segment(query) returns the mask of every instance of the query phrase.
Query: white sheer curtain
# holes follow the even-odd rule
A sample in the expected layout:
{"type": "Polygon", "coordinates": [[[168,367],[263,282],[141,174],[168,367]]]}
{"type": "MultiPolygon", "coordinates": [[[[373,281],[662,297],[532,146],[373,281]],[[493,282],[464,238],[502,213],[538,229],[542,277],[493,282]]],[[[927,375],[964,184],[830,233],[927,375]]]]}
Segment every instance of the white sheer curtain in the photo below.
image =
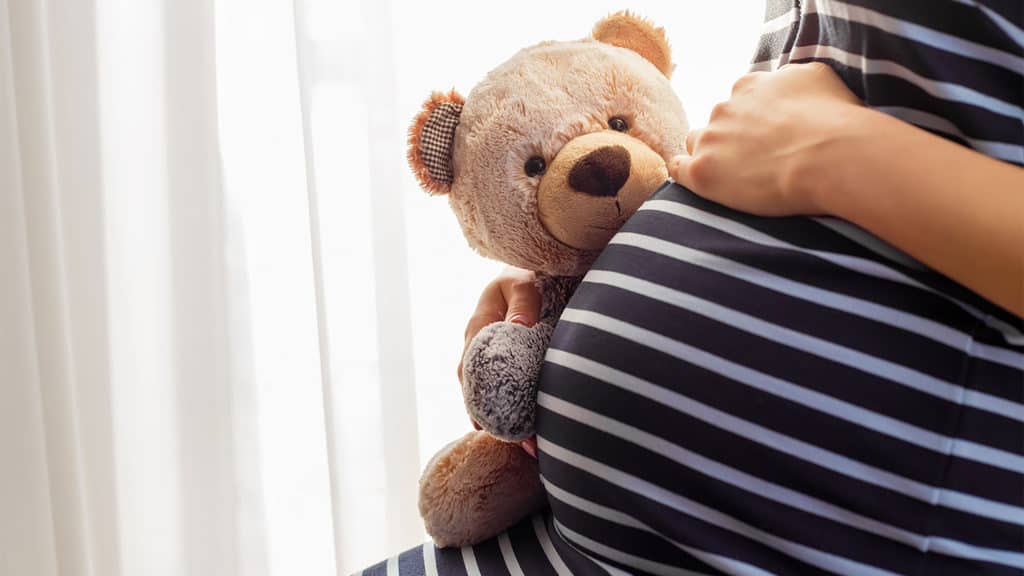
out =
{"type": "Polygon", "coordinates": [[[696,126],[746,65],[761,15],[759,0],[724,2],[592,2],[561,5],[539,0],[508,3],[353,0],[0,0],[0,574],[117,576],[346,574],[424,538],[415,506],[416,480],[422,464],[440,446],[468,429],[454,376],[463,325],[484,282],[499,268],[469,252],[445,203],[419,192],[404,163],[405,125],[431,89],[469,89],[488,69],[525,45],[544,39],[582,36],[597,19],[613,9],[633,8],[667,27],[678,57],[676,84],[696,126]]]}

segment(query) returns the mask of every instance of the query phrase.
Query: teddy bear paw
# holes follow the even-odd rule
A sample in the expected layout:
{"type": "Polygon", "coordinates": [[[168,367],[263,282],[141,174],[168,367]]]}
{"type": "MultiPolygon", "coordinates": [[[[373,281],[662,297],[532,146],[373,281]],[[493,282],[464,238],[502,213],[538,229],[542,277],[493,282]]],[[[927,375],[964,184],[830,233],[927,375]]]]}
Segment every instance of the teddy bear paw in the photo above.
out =
{"type": "Polygon", "coordinates": [[[537,379],[552,331],[551,325],[544,323],[529,327],[509,322],[497,322],[484,327],[472,341],[464,356],[463,367],[463,389],[466,406],[470,416],[487,432],[506,441],[526,440],[534,434],[534,419],[537,391],[537,379]]]}
{"type": "Polygon", "coordinates": [[[528,515],[542,508],[546,501],[539,474],[538,463],[516,445],[502,441],[483,431],[474,431],[445,447],[429,462],[420,480],[419,507],[428,533],[439,547],[473,545],[494,536],[528,515]]]}

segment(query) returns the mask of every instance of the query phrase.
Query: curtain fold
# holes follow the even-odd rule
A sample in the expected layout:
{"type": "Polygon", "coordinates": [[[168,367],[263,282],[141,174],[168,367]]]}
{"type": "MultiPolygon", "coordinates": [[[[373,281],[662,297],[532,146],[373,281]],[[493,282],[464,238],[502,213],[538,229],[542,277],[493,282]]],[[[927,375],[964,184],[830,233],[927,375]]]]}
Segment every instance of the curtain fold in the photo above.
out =
{"type": "Polygon", "coordinates": [[[49,490],[46,438],[39,383],[28,238],[24,215],[26,211],[22,190],[20,139],[20,119],[15,103],[12,21],[7,0],[0,0],[0,256],[5,265],[5,279],[0,284],[0,373],[6,385],[0,386],[0,454],[4,459],[4,474],[0,474],[0,513],[5,520],[0,523],[0,542],[5,542],[0,568],[11,573],[56,574],[55,536],[49,490]]]}
{"type": "Polygon", "coordinates": [[[286,1],[256,5],[239,0],[0,0],[0,345],[0,574],[123,575],[344,573],[424,538],[415,508],[415,484],[420,466],[401,193],[396,170],[403,158],[390,49],[391,16],[387,4],[286,1]],[[368,46],[382,55],[371,63],[350,58],[368,46]],[[362,111],[353,124],[349,103],[362,111]]]}
{"type": "MultiPolygon", "coordinates": [[[[320,182],[322,163],[340,163],[345,170],[359,170],[365,179],[351,184],[346,173],[329,178],[318,191],[327,203],[317,216],[325,229],[342,223],[353,226],[348,232],[324,238],[328,259],[346,246],[359,247],[369,241],[372,251],[363,289],[336,284],[326,291],[325,306],[345,314],[365,302],[374,302],[373,315],[360,325],[374,327],[375,343],[370,343],[369,357],[374,359],[371,375],[342,377],[339,386],[342,392],[332,414],[337,422],[360,418],[355,412],[365,409],[367,392],[358,390],[367,380],[377,382],[374,419],[362,422],[363,434],[353,429],[341,437],[372,439],[371,449],[379,452],[377,475],[383,479],[383,491],[367,502],[367,495],[374,493],[374,487],[351,476],[341,479],[337,495],[341,512],[336,528],[343,546],[342,557],[368,557],[366,550],[377,550],[378,556],[423,538],[422,523],[416,511],[416,489],[421,463],[419,451],[417,397],[413,353],[403,176],[405,169],[405,127],[397,105],[398,81],[394,59],[393,18],[390,1],[365,0],[347,3],[297,0],[307,18],[300,26],[299,46],[310,46],[305,59],[314,70],[305,76],[312,99],[310,130],[319,162],[313,176],[320,182]],[[367,532],[365,519],[375,512],[384,524],[367,532]],[[333,146],[327,140],[332,129],[344,137],[333,146]],[[331,91],[343,91],[349,98],[331,99],[331,91]],[[351,210],[354,194],[367,196],[351,210]],[[345,156],[357,148],[364,148],[356,157],[345,156]],[[339,30],[324,29],[333,24],[344,28],[339,30]]],[[[345,367],[367,362],[354,354],[363,345],[334,347],[330,355],[345,367]]],[[[354,274],[345,279],[345,261],[335,257],[324,264],[335,267],[334,277],[349,285],[354,274]]],[[[344,317],[325,321],[334,333],[350,329],[344,317]]],[[[349,450],[348,454],[338,451],[339,462],[367,462],[349,450]]],[[[371,337],[367,334],[340,334],[346,340],[371,337]]]]}
{"type": "MultiPolygon", "coordinates": [[[[242,343],[231,338],[227,323],[231,304],[227,290],[226,254],[224,250],[225,221],[218,132],[214,9],[208,1],[180,0],[162,3],[159,15],[162,27],[167,210],[171,312],[173,401],[179,414],[171,433],[178,439],[178,458],[175,471],[179,481],[183,567],[170,573],[236,574],[243,552],[238,537],[239,509],[245,503],[235,496],[238,475],[255,471],[241,467],[236,457],[236,435],[233,421],[237,396],[244,393],[230,372],[233,350],[242,343]]],[[[246,548],[245,555],[258,552],[246,548]]]]}
{"type": "MultiPolygon", "coordinates": [[[[223,195],[220,189],[213,9],[207,2],[13,2],[2,4],[3,106],[4,273],[3,418],[13,444],[5,447],[0,572],[16,574],[212,574],[257,573],[263,546],[249,545],[243,562],[238,526],[241,519],[238,476],[259,475],[254,459],[245,471],[233,455],[243,436],[236,432],[236,409],[255,409],[234,397],[247,388],[228,372],[234,346],[226,327],[231,308],[226,290],[223,195]]],[[[247,503],[262,506],[264,494],[247,503]]]]}
{"type": "MultiPolygon", "coordinates": [[[[89,574],[91,565],[102,565],[109,557],[92,544],[91,503],[101,504],[108,491],[88,481],[89,470],[109,478],[110,452],[102,443],[106,422],[93,427],[80,408],[104,410],[91,401],[103,395],[104,350],[101,339],[77,329],[73,318],[85,319],[98,312],[81,301],[96,293],[100,278],[90,270],[96,259],[90,254],[77,261],[78,249],[86,250],[98,240],[98,222],[94,211],[82,217],[73,208],[95,196],[97,168],[83,145],[91,129],[92,110],[81,120],[79,104],[89,107],[88,93],[82,103],[71,100],[70,93],[89,81],[76,73],[76,65],[89,64],[90,52],[73,38],[59,35],[70,26],[68,18],[83,15],[74,9],[57,14],[46,4],[23,2],[3,4],[6,83],[0,95],[14,120],[4,132],[9,139],[5,151],[5,194],[13,200],[6,228],[24,236],[15,242],[22,247],[14,262],[23,259],[25,266],[14,265],[10,285],[28,288],[28,299],[15,304],[31,323],[11,322],[11,340],[30,347],[14,361],[31,364],[29,371],[8,380],[5,389],[20,387],[30,395],[30,404],[4,403],[15,412],[38,403],[39,412],[30,410],[19,418],[37,414],[45,469],[32,474],[33,490],[45,489],[46,498],[19,517],[26,527],[45,521],[52,523],[50,535],[34,534],[39,542],[50,542],[49,555],[32,556],[33,547],[14,548],[22,563],[37,564],[40,573],[89,574]],[[80,178],[82,196],[72,195],[62,183],[80,178]],[[83,395],[83,391],[99,384],[95,397],[83,395]],[[75,355],[75,340],[82,340],[81,355],[75,355]]],[[[34,425],[13,432],[13,439],[24,435],[31,446],[34,425]]],[[[4,490],[4,497],[19,501],[24,492],[4,490]]],[[[110,523],[99,520],[106,533],[114,532],[110,523]]],[[[25,474],[33,468],[12,467],[25,474]]],[[[33,538],[31,531],[17,536],[33,538]]],[[[102,333],[102,321],[94,329],[102,333]]]]}

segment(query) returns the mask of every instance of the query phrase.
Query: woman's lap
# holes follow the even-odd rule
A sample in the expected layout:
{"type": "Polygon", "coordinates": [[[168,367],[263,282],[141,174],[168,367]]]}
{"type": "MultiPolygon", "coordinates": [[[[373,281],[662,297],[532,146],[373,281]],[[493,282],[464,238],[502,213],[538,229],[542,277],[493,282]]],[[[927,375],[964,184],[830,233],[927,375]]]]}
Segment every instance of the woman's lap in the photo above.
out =
{"type": "MultiPolygon", "coordinates": [[[[497,540],[474,550],[477,559],[494,559],[480,573],[507,573],[510,550],[528,574],[557,572],[540,534],[573,573],[604,572],[582,554],[629,572],[723,572],[958,573],[979,569],[1008,573],[1024,558],[1020,524],[1024,507],[1021,347],[1008,346],[973,307],[985,305],[939,279],[899,266],[809,219],[763,219],[737,214],[671,185],[659,191],[613,240],[573,298],[556,331],[541,378],[538,420],[540,463],[552,507],[543,522],[528,520],[508,533],[504,554],[497,540]],[[959,303],[926,286],[951,293],[959,303]]],[[[460,560],[438,574],[465,571],[465,554],[436,556],[460,560]]]]}
{"type": "Polygon", "coordinates": [[[360,576],[412,576],[433,575],[446,576],[537,575],[563,576],[567,574],[606,574],[597,564],[568,545],[554,525],[551,511],[547,509],[544,513],[524,519],[501,535],[470,547],[438,549],[429,542],[365,569],[360,576]]]}

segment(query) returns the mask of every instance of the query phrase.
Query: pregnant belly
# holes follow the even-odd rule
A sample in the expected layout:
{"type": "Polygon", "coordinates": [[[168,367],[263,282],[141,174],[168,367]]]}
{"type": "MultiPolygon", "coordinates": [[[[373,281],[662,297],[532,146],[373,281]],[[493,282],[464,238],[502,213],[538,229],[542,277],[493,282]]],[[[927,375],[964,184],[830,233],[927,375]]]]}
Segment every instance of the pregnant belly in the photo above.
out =
{"type": "Polygon", "coordinates": [[[542,373],[537,421],[541,468],[560,535],[582,550],[625,566],[641,558],[654,573],[667,566],[702,571],[749,572],[752,566],[777,573],[911,571],[934,565],[938,569],[1006,566],[1019,558],[1002,556],[992,565],[988,551],[1019,549],[1024,495],[1024,445],[1020,348],[1008,345],[997,323],[985,320],[988,305],[943,279],[894,263],[810,219],[765,219],[745,216],[709,203],[673,184],[660,189],[616,236],[577,291],[556,329],[542,373]]]}

